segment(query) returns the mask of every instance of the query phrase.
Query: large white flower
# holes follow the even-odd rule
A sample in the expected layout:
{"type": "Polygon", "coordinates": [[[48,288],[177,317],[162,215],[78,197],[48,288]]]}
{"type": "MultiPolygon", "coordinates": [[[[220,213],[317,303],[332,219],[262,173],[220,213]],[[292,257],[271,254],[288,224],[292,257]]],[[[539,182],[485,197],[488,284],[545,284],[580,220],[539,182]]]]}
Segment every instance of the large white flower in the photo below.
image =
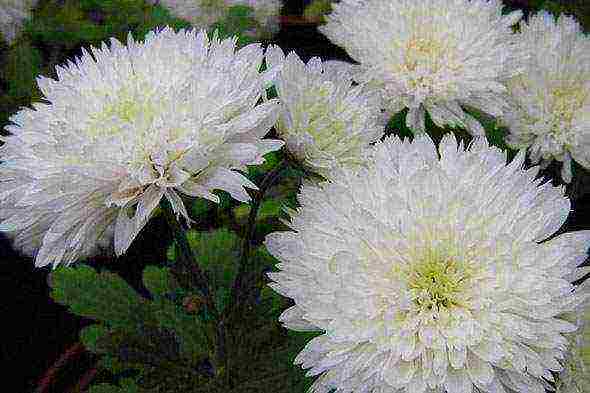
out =
{"type": "Polygon", "coordinates": [[[4,38],[9,44],[13,41],[21,27],[23,21],[29,17],[31,8],[35,6],[38,0],[0,0],[0,30],[4,38]]]}
{"type": "Polygon", "coordinates": [[[11,117],[12,125],[5,127],[12,134],[2,138],[0,174],[0,218],[4,227],[14,227],[14,245],[30,255],[36,252],[36,265],[71,263],[80,257],[91,256],[101,246],[110,247],[114,236],[114,250],[119,255],[124,252],[145,224],[164,195],[179,216],[189,217],[177,192],[218,201],[212,189],[225,190],[241,202],[250,199],[243,187],[256,188],[254,184],[233,169],[243,169],[246,165],[263,163],[263,154],[281,147],[282,141],[261,139],[275,122],[278,114],[278,102],[272,101],[256,106],[263,90],[266,76],[258,72],[264,55],[259,43],[235,50],[236,39],[209,39],[205,32],[183,31],[177,32],[167,28],[146,35],[145,42],[135,42],[130,34],[126,47],[113,38],[109,49],[104,42],[101,49],[92,48],[93,57],[84,49],[82,57],[64,67],[57,66],[58,81],[43,77],[38,78],[38,85],[48,103],[33,103],[34,110],[26,108],[11,117]]]}
{"type": "Polygon", "coordinates": [[[356,77],[361,81],[367,81],[380,90],[383,96],[384,105],[393,113],[408,107],[407,125],[416,132],[424,132],[426,110],[437,125],[461,126],[474,134],[484,134],[483,128],[473,117],[464,112],[463,107],[470,106],[494,116],[502,114],[506,104],[505,87],[501,82],[510,76],[520,73],[526,52],[517,51],[510,26],[516,23],[522,15],[519,11],[503,16],[501,0],[343,0],[333,5],[334,11],[327,16],[328,23],[319,29],[334,43],[344,48],[353,59],[361,64],[363,71],[356,77]]]}
{"type": "Polygon", "coordinates": [[[275,84],[279,98],[283,106],[283,110],[276,127],[278,133],[286,142],[287,148],[305,165],[317,173],[330,178],[335,167],[342,166],[357,167],[365,162],[364,151],[383,135],[385,123],[378,106],[379,102],[377,94],[365,92],[362,86],[353,87],[349,67],[343,62],[322,62],[318,57],[312,58],[306,65],[293,51],[285,57],[283,52],[278,46],[270,46],[267,51],[266,61],[271,70],[280,70],[275,79],[275,84]]]}
{"type": "Polygon", "coordinates": [[[320,330],[324,333],[311,340],[294,361],[309,369],[308,375],[320,375],[310,391],[328,393],[333,387],[338,392],[373,393],[515,393],[542,393],[568,348],[564,333],[577,329],[575,325],[557,317],[561,313],[571,311],[585,300],[584,295],[573,294],[570,282],[581,274],[576,268],[584,259],[590,243],[590,231],[568,232],[540,244],[563,225],[571,207],[562,190],[535,178],[539,167],[523,170],[524,152],[519,153],[512,163],[505,165],[506,155],[478,137],[466,152],[451,134],[443,138],[438,151],[429,137],[419,136],[411,143],[393,137],[376,145],[372,166],[357,173],[346,170],[332,182],[303,188],[299,198],[301,206],[293,215],[291,226],[296,232],[271,233],[265,242],[270,252],[279,259],[278,272],[269,274],[273,290],[294,300],[295,305],[285,311],[279,319],[292,330],[320,330]]]}
{"type": "Polygon", "coordinates": [[[542,12],[531,17],[528,23],[521,22],[519,38],[522,46],[531,50],[533,54],[524,73],[511,79],[507,85],[513,101],[503,120],[511,131],[506,142],[517,148],[529,148],[532,161],[537,162],[543,159],[543,165],[549,164],[552,159],[563,161],[562,177],[565,182],[570,182],[572,177],[571,168],[572,158],[590,170],[590,38],[582,33],[580,26],[573,17],[562,15],[556,20],[550,13],[542,12]]]}

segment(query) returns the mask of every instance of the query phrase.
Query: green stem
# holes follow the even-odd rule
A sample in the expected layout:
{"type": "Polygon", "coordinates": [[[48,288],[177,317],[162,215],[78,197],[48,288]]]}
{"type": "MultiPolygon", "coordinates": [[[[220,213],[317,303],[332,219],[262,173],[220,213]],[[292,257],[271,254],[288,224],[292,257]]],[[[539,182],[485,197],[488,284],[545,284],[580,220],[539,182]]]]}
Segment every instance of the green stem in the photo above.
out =
{"type": "Polygon", "coordinates": [[[174,235],[176,246],[178,253],[175,264],[172,270],[182,287],[189,290],[196,287],[202,294],[205,300],[205,303],[209,306],[207,299],[212,298],[206,275],[200,268],[198,264],[195,260],[186,235],[186,231],[182,228],[175,215],[168,201],[164,199],[163,204],[163,211],[169,227],[171,228],[174,235]]]}
{"type": "Polygon", "coordinates": [[[287,164],[287,160],[283,159],[270,171],[266,174],[259,186],[259,190],[255,192],[255,195],[252,201],[245,233],[241,254],[239,269],[232,288],[231,299],[232,308],[240,305],[245,295],[248,294],[249,285],[248,281],[255,273],[250,270],[250,255],[252,247],[252,243],[255,233],[256,221],[257,215],[265,193],[276,181],[287,164]]]}
{"type": "Polygon", "coordinates": [[[210,359],[217,370],[224,363],[225,351],[225,330],[223,322],[214,302],[214,296],[210,287],[207,275],[199,266],[190,247],[185,231],[177,220],[169,201],[163,200],[163,211],[169,226],[173,231],[178,252],[175,264],[171,270],[172,273],[181,286],[190,292],[194,287],[202,293],[207,311],[213,318],[214,331],[215,337],[215,359],[210,359]]]}

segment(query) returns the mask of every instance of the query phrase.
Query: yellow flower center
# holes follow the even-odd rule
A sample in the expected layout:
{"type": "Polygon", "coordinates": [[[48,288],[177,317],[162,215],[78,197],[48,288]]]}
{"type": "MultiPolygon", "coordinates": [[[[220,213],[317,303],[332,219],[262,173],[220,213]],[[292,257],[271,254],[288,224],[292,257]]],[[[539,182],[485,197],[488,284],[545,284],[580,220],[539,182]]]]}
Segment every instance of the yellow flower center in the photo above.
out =
{"type": "Polygon", "coordinates": [[[553,120],[554,128],[557,130],[564,126],[570,126],[575,114],[584,104],[589,96],[589,92],[579,85],[573,85],[554,89],[551,93],[552,103],[551,111],[553,114],[553,120]]]}
{"type": "Polygon", "coordinates": [[[472,268],[467,264],[452,258],[439,258],[435,256],[425,259],[411,266],[407,274],[407,286],[413,300],[421,309],[436,310],[461,305],[461,295],[473,274],[472,268]]]}

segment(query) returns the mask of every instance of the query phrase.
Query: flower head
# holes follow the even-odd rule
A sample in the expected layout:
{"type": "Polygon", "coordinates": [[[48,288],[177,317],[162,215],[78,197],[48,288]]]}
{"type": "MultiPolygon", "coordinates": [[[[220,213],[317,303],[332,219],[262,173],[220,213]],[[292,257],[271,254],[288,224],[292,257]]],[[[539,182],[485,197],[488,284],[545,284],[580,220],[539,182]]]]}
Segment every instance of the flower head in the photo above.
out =
{"type": "Polygon", "coordinates": [[[282,146],[282,141],[261,139],[275,122],[279,107],[275,100],[256,106],[264,88],[264,76],[258,72],[264,54],[258,43],[236,50],[236,39],[209,39],[204,32],[166,29],[148,34],[143,43],[134,41],[130,34],[126,47],[113,38],[110,47],[92,48],[92,56],[84,49],[81,57],[64,67],[57,66],[58,81],[40,76],[38,83],[47,103],[33,103],[34,110],[26,108],[11,117],[12,125],[5,127],[12,134],[1,139],[6,143],[1,147],[3,161],[0,165],[0,217],[2,226],[14,227],[15,246],[30,254],[36,253],[36,265],[71,263],[80,257],[91,256],[99,246],[111,247],[113,235],[115,252],[122,255],[145,224],[163,196],[167,198],[178,216],[189,217],[178,192],[219,202],[212,189],[224,190],[242,202],[250,199],[243,187],[256,188],[254,184],[233,169],[244,169],[246,165],[263,163],[263,155],[282,146]]]}
{"type": "Polygon", "coordinates": [[[392,138],[376,145],[370,167],[357,172],[345,170],[330,183],[303,187],[299,199],[301,206],[292,216],[291,226],[296,232],[271,233],[265,242],[270,252],[280,260],[278,272],[269,274],[272,288],[296,302],[279,317],[286,327],[295,330],[320,330],[324,333],[311,340],[294,361],[309,369],[308,375],[321,375],[312,386],[312,392],[372,392],[419,393],[524,392],[543,393],[552,372],[561,370],[560,360],[568,348],[564,334],[577,328],[557,315],[573,310],[588,297],[572,292],[571,281],[579,276],[578,266],[584,259],[590,243],[590,231],[565,233],[540,244],[563,225],[571,207],[562,190],[535,179],[538,168],[523,170],[524,152],[506,166],[506,155],[478,137],[466,152],[451,134],[444,137],[438,150],[427,136],[419,136],[411,143],[392,138]]]}
{"type": "Polygon", "coordinates": [[[0,0],[0,30],[5,40],[10,44],[16,36],[22,24],[23,20],[28,18],[30,15],[30,11],[36,4],[39,0],[0,0]]]}
{"type": "Polygon", "coordinates": [[[385,124],[378,106],[378,98],[375,94],[365,92],[362,86],[353,87],[349,69],[344,62],[323,62],[318,58],[312,58],[306,65],[293,51],[285,57],[281,49],[272,45],[267,51],[266,60],[271,69],[281,69],[275,79],[277,92],[284,109],[276,126],[278,133],[286,142],[287,148],[305,165],[317,173],[329,178],[337,166],[357,167],[365,163],[365,150],[382,136],[385,124]]]}
{"type": "Polygon", "coordinates": [[[333,5],[334,11],[327,16],[328,24],[319,28],[334,43],[344,48],[353,59],[360,63],[363,70],[357,77],[360,81],[368,82],[381,91],[385,107],[394,113],[408,107],[407,126],[419,133],[425,131],[425,111],[438,126],[448,125],[462,127],[474,134],[484,134],[483,128],[473,117],[463,111],[463,106],[470,106],[494,116],[501,115],[506,104],[503,80],[520,72],[526,54],[522,51],[517,52],[510,26],[517,22],[521,15],[518,11],[503,17],[501,0],[344,0],[333,5]]]}
{"type": "Polygon", "coordinates": [[[527,23],[521,21],[519,37],[521,46],[531,49],[532,55],[524,73],[511,79],[507,84],[513,102],[503,119],[510,131],[507,142],[517,148],[528,148],[533,162],[539,162],[542,158],[544,166],[554,159],[563,162],[562,177],[565,182],[571,182],[571,158],[590,169],[590,38],[582,33],[580,26],[573,17],[562,15],[556,20],[550,13],[542,12],[531,17],[527,23]]]}

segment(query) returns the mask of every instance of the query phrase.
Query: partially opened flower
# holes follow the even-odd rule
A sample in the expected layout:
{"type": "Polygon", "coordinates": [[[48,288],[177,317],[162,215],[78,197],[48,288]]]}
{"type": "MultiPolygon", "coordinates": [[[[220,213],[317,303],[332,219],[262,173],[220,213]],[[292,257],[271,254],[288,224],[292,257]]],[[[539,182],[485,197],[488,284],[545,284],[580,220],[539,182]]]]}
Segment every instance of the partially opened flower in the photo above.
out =
{"type": "Polygon", "coordinates": [[[21,27],[24,20],[30,17],[30,11],[36,4],[39,0],[0,0],[0,31],[3,37],[9,44],[13,41],[21,27]]]}
{"type": "Polygon", "coordinates": [[[527,23],[521,22],[519,38],[522,46],[531,50],[533,55],[524,73],[511,79],[507,85],[513,101],[503,120],[511,131],[506,141],[515,148],[528,148],[533,162],[543,161],[542,165],[547,165],[554,159],[563,162],[562,171],[562,179],[568,183],[572,180],[571,164],[572,159],[590,170],[590,38],[582,33],[580,26],[573,17],[562,15],[556,20],[550,13],[542,12],[531,17],[527,23]]]}
{"type": "Polygon", "coordinates": [[[276,46],[272,46],[267,50],[266,61],[271,69],[281,69],[275,79],[275,85],[283,110],[276,126],[278,133],[286,142],[286,147],[309,169],[328,178],[332,176],[334,169],[339,166],[358,167],[365,163],[365,150],[383,135],[385,123],[378,106],[379,100],[376,94],[364,91],[363,86],[353,87],[349,66],[345,62],[337,63],[323,62],[318,58],[312,58],[306,65],[293,51],[285,57],[281,49],[276,46]]]}
{"type": "Polygon", "coordinates": [[[425,132],[425,115],[427,111],[434,122],[441,127],[446,125],[463,127],[473,134],[483,134],[484,130],[476,119],[464,112],[464,107],[473,107],[494,116],[501,115],[506,105],[505,88],[502,82],[509,77],[521,72],[526,53],[517,50],[511,28],[521,16],[520,11],[502,15],[502,6],[500,0],[343,0],[333,5],[334,11],[327,16],[328,23],[319,29],[334,43],[344,48],[353,59],[360,63],[362,70],[356,77],[362,82],[368,82],[380,90],[383,98],[383,104],[392,114],[408,107],[407,126],[417,132],[425,132]]]}
{"type": "Polygon", "coordinates": [[[254,184],[234,169],[244,169],[246,165],[263,163],[263,154],[281,147],[282,141],[261,139],[275,122],[279,107],[275,100],[256,106],[264,87],[264,76],[258,72],[264,53],[258,43],[236,50],[236,39],[209,39],[205,32],[165,30],[150,32],[143,43],[134,41],[130,34],[126,47],[112,38],[110,49],[104,42],[101,49],[92,48],[92,56],[84,50],[82,57],[64,67],[57,67],[58,80],[38,77],[38,85],[48,103],[33,103],[34,110],[26,108],[11,117],[12,125],[5,127],[12,134],[2,138],[0,173],[0,216],[2,225],[13,228],[14,245],[30,255],[36,253],[36,265],[71,263],[79,258],[93,255],[99,247],[111,247],[114,238],[114,250],[119,255],[125,251],[145,224],[163,196],[168,200],[178,216],[189,217],[178,193],[219,201],[212,189],[224,190],[240,201],[250,200],[244,187],[256,188],[254,184]]]}
{"type": "Polygon", "coordinates": [[[438,150],[427,136],[417,136],[412,143],[392,138],[376,145],[371,166],[358,172],[345,170],[330,183],[303,187],[299,199],[301,206],[292,216],[292,231],[268,235],[265,246],[279,259],[278,272],[269,274],[272,288],[296,302],[279,317],[286,327],[297,331],[321,331],[294,360],[308,370],[308,375],[319,375],[310,391],[318,393],[338,392],[453,393],[543,393],[569,347],[563,334],[577,330],[575,325],[557,316],[576,309],[588,296],[572,292],[571,282],[582,273],[577,267],[584,259],[590,243],[590,231],[568,232],[541,243],[562,226],[571,208],[561,189],[535,179],[538,168],[523,170],[524,152],[519,153],[512,163],[505,165],[506,155],[479,137],[465,152],[452,135],[444,136],[438,150]]]}

